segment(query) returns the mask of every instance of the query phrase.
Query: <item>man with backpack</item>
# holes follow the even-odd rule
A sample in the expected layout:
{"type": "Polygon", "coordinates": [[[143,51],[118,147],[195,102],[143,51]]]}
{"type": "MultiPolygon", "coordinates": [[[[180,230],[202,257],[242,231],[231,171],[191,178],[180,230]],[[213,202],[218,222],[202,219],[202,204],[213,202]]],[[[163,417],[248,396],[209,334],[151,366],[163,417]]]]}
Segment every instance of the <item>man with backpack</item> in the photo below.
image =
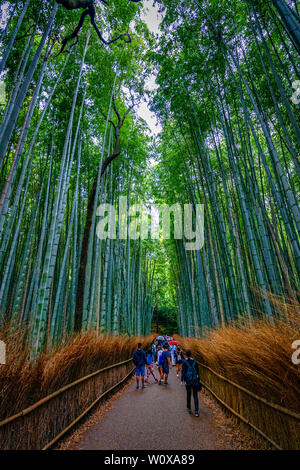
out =
{"type": "Polygon", "coordinates": [[[142,351],[142,344],[138,342],[138,346],[136,351],[134,352],[133,357],[133,363],[135,364],[136,368],[136,382],[137,384],[136,389],[139,389],[139,377],[141,376],[142,385],[142,389],[146,388],[145,387],[144,383],[145,377],[145,366],[147,363],[146,355],[144,351],[143,349],[142,351]]]}
{"type": "Polygon", "coordinates": [[[194,402],[195,406],[195,417],[200,417],[198,412],[199,408],[198,395],[198,391],[201,390],[201,385],[199,379],[199,370],[197,362],[191,356],[191,351],[187,349],[186,353],[187,359],[183,361],[182,365],[181,384],[185,384],[187,393],[187,408],[190,413],[191,409],[191,395],[193,391],[194,402]]]}

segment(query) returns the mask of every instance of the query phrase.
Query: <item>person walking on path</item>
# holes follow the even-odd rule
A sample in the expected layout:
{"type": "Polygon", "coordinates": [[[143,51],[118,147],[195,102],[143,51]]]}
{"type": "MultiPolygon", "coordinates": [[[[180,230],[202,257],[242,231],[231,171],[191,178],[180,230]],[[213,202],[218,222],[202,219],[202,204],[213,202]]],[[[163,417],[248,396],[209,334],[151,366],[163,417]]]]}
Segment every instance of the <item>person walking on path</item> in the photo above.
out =
{"type": "Polygon", "coordinates": [[[134,352],[133,357],[133,362],[136,367],[136,382],[137,384],[136,389],[139,389],[139,378],[141,375],[142,389],[146,388],[145,387],[144,383],[145,377],[145,365],[147,364],[146,355],[143,349],[142,348],[142,344],[138,342],[138,346],[136,351],[134,352]]]}
{"type": "Polygon", "coordinates": [[[182,365],[181,384],[185,384],[187,393],[187,408],[190,413],[191,409],[191,395],[193,391],[194,404],[195,406],[195,417],[200,417],[198,412],[199,408],[198,395],[198,391],[202,388],[199,379],[199,370],[197,362],[191,356],[191,351],[187,349],[186,353],[187,359],[183,361],[182,365]]]}
{"type": "Polygon", "coordinates": [[[164,378],[164,384],[167,385],[168,383],[169,368],[172,367],[171,360],[171,355],[169,351],[169,346],[167,343],[164,347],[164,350],[160,357],[159,361],[160,371],[160,379],[159,384],[161,384],[164,378]]]}
{"type": "Polygon", "coordinates": [[[166,345],[169,346],[169,340],[166,338],[169,338],[165,335],[164,337],[163,344],[162,343],[163,349],[166,345]]]}
{"type": "MultiPolygon", "coordinates": [[[[157,348],[157,359],[156,364],[158,368],[158,372],[161,377],[162,374],[162,365],[160,361],[160,358],[163,353],[163,349],[161,345],[158,345],[157,348]]],[[[161,381],[159,381],[159,384],[161,384],[161,381]]]]}
{"type": "Polygon", "coordinates": [[[172,344],[170,347],[170,351],[171,355],[172,366],[175,366],[176,364],[176,354],[177,346],[176,344],[172,344]]]}
{"type": "Polygon", "coordinates": [[[182,368],[182,364],[184,360],[184,356],[182,351],[178,345],[176,352],[175,350],[176,364],[176,374],[178,378],[179,376],[179,375],[181,372],[182,368]]]}
{"type": "Polygon", "coordinates": [[[153,350],[149,349],[147,355],[147,375],[145,380],[148,384],[148,382],[150,375],[151,374],[155,380],[156,384],[158,381],[158,380],[155,375],[153,365],[153,356],[152,351],[153,350]]]}
{"type": "Polygon", "coordinates": [[[158,343],[155,339],[152,343],[152,347],[151,345],[153,357],[154,362],[158,361],[157,360],[157,345],[158,343]]]}

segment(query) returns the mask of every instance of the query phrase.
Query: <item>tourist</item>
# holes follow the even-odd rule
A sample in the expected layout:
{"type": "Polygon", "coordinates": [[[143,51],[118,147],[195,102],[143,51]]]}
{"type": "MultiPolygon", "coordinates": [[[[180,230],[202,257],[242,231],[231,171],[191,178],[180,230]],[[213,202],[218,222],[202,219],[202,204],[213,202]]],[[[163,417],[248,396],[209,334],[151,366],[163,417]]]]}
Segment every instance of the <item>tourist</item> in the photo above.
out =
{"type": "Polygon", "coordinates": [[[162,345],[158,345],[157,348],[156,363],[158,366],[159,364],[159,359],[163,351],[163,349],[162,345]]]}
{"type": "Polygon", "coordinates": [[[150,375],[150,374],[154,377],[156,384],[158,381],[158,380],[155,375],[153,367],[153,358],[152,349],[149,349],[147,355],[147,376],[145,380],[148,384],[148,382],[150,375]]]}
{"type": "Polygon", "coordinates": [[[136,368],[136,380],[137,386],[136,384],[136,389],[139,389],[139,379],[141,375],[142,389],[146,388],[145,387],[144,383],[145,377],[145,366],[147,363],[146,355],[143,349],[142,348],[142,344],[138,342],[138,346],[136,351],[134,352],[133,357],[133,363],[135,364],[136,368]]]}
{"type": "Polygon", "coordinates": [[[171,355],[172,366],[175,366],[176,364],[176,355],[175,357],[177,347],[175,343],[174,345],[173,342],[170,347],[170,351],[171,355]]]}
{"type": "Polygon", "coordinates": [[[152,349],[153,361],[156,362],[157,360],[157,347],[158,343],[157,340],[154,340],[152,343],[152,349]]]}
{"type": "MultiPolygon", "coordinates": [[[[161,378],[162,375],[162,365],[161,360],[160,360],[163,353],[163,349],[161,345],[160,344],[157,348],[157,361],[156,363],[158,367],[158,371],[161,378]]],[[[159,380],[159,385],[161,384],[161,380],[159,380]]]]}
{"type": "Polygon", "coordinates": [[[168,383],[169,368],[172,367],[171,360],[171,355],[169,351],[169,346],[167,343],[164,347],[164,349],[163,354],[160,356],[161,372],[160,382],[161,384],[164,378],[164,384],[167,385],[168,383]]]}
{"type": "Polygon", "coordinates": [[[184,360],[184,356],[182,351],[178,345],[177,348],[175,352],[176,364],[176,374],[178,378],[179,376],[180,372],[181,374],[182,364],[184,360]]]}
{"type": "Polygon", "coordinates": [[[194,404],[195,406],[195,417],[200,417],[198,412],[199,408],[198,395],[198,391],[201,390],[201,385],[199,379],[199,370],[197,362],[191,356],[191,351],[187,349],[186,353],[187,359],[183,361],[182,365],[181,384],[185,384],[187,393],[187,408],[190,413],[191,409],[191,395],[193,391],[194,404]]]}

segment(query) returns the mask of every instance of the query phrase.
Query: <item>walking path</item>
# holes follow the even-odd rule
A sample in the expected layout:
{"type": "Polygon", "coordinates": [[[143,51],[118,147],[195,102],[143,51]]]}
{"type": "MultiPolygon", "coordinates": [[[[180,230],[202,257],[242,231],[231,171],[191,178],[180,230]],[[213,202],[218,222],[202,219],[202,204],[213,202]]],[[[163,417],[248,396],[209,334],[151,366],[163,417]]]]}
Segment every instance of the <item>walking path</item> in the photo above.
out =
{"type": "Polygon", "coordinates": [[[175,369],[171,369],[169,379],[169,385],[158,385],[154,383],[154,379],[150,378],[151,383],[144,389],[136,390],[134,381],[114,403],[112,407],[95,426],[88,431],[77,448],[83,450],[194,450],[199,449],[204,450],[233,449],[228,439],[227,444],[214,419],[213,412],[204,402],[199,392],[199,419],[186,411],[186,396],[185,387],[180,385],[180,379],[176,377],[175,369]]]}

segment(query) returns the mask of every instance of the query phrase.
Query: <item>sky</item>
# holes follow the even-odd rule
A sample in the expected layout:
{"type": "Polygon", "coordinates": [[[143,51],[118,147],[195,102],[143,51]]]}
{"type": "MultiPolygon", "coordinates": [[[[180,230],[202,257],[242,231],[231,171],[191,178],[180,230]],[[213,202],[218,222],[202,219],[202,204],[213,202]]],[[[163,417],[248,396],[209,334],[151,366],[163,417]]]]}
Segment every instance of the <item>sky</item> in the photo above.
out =
{"type": "MultiPolygon", "coordinates": [[[[142,20],[146,23],[150,31],[156,35],[160,36],[159,26],[161,22],[162,18],[162,14],[158,13],[158,6],[153,7],[153,0],[143,0],[143,11],[141,16],[142,20]]],[[[139,116],[144,119],[150,128],[151,134],[156,135],[162,130],[161,126],[157,121],[154,113],[150,111],[148,103],[144,100],[136,109],[136,111],[139,116]]],[[[146,85],[148,89],[153,90],[157,88],[155,81],[155,76],[151,75],[146,85]]]]}
{"type": "Polygon", "coordinates": [[[8,3],[5,3],[1,5],[0,10],[0,28],[3,29],[5,28],[7,21],[8,7],[8,3]]]}

